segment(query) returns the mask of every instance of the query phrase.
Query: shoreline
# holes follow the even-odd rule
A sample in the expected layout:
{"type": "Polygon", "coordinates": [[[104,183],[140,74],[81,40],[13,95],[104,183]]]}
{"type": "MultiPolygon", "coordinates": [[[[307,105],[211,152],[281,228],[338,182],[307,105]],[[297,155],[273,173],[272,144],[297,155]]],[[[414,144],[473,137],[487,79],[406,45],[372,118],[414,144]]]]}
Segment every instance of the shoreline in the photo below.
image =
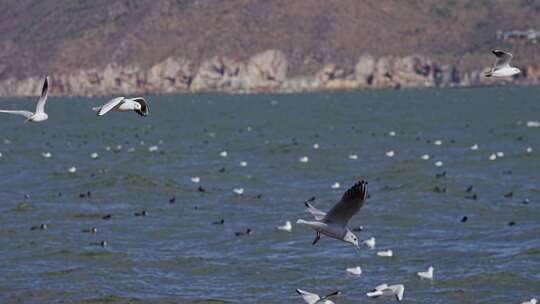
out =
{"type": "MultiPolygon", "coordinates": [[[[284,53],[278,50],[268,50],[257,54],[244,61],[219,56],[208,59],[195,68],[191,61],[184,58],[170,57],[146,69],[138,66],[121,66],[113,62],[100,69],[81,69],[65,74],[51,74],[51,96],[83,96],[88,97],[118,95],[194,93],[216,93],[239,94],[270,93],[292,93],[334,91],[355,91],[416,88],[480,87],[496,85],[540,85],[540,66],[518,67],[523,71],[518,77],[507,79],[484,78],[482,70],[462,71],[455,65],[438,63],[423,55],[411,55],[403,57],[385,56],[377,58],[367,54],[361,55],[354,66],[341,67],[331,63],[325,64],[317,72],[307,75],[288,76],[288,62],[284,53]]],[[[21,79],[9,78],[0,80],[0,97],[18,97],[35,96],[41,89],[43,76],[34,76],[21,79]]]]}

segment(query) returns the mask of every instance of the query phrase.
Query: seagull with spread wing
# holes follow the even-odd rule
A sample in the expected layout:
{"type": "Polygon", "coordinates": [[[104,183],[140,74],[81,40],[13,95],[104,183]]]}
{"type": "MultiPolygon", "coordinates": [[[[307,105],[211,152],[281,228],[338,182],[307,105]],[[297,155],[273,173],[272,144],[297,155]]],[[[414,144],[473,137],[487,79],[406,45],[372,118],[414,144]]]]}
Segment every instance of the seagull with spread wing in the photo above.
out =
{"type": "Polygon", "coordinates": [[[521,71],[517,68],[510,66],[510,62],[513,56],[511,53],[506,52],[499,50],[493,50],[492,52],[497,58],[495,62],[489,71],[485,73],[485,77],[493,77],[497,78],[506,77],[510,77],[519,74],[521,71]]]}
{"type": "Polygon", "coordinates": [[[300,289],[296,289],[296,291],[303,299],[306,303],[311,304],[334,304],[334,302],[330,300],[329,299],[329,298],[337,296],[341,294],[340,290],[326,295],[322,297],[314,293],[308,292],[300,289]]]}
{"type": "Polygon", "coordinates": [[[395,297],[398,302],[402,301],[405,288],[404,285],[400,284],[393,285],[389,285],[385,283],[386,284],[381,284],[377,286],[371,291],[366,294],[368,297],[372,298],[376,298],[380,296],[395,296],[395,297]]]}
{"type": "Polygon", "coordinates": [[[328,236],[354,245],[358,248],[358,239],[356,235],[350,231],[347,225],[349,221],[361,208],[368,196],[367,181],[362,180],[354,185],[344,193],[341,199],[328,213],[324,213],[307,202],[305,204],[309,212],[315,217],[315,221],[306,221],[302,219],[297,220],[297,224],[302,224],[310,227],[316,231],[316,237],[312,244],[315,245],[320,239],[321,233],[328,236]]]}
{"type": "Polygon", "coordinates": [[[141,97],[132,98],[118,97],[112,99],[102,106],[93,108],[94,112],[95,111],[99,117],[100,116],[104,115],[110,111],[134,111],[141,116],[147,116],[149,113],[149,108],[147,103],[145,99],[141,97]]]}
{"type": "Polygon", "coordinates": [[[0,113],[4,113],[20,115],[26,117],[26,121],[36,122],[40,122],[48,120],[48,116],[45,112],[45,105],[47,98],[49,85],[48,76],[46,76],[44,82],[41,95],[37,103],[35,113],[29,111],[19,110],[0,110],[0,113]]]}

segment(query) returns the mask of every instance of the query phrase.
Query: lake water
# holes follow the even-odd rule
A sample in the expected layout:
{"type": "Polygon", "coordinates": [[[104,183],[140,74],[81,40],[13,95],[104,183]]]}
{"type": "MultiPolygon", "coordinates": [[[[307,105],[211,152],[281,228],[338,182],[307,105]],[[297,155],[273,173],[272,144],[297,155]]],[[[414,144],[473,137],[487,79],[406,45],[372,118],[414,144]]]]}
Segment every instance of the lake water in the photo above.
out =
{"type": "MultiPolygon", "coordinates": [[[[0,279],[0,303],[250,303],[303,303],[294,290],[298,288],[323,294],[340,289],[343,293],[335,303],[395,303],[393,298],[368,299],[365,293],[380,283],[405,284],[405,303],[518,303],[540,295],[540,127],[527,127],[527,121],[540,121],[540,89],[536,87],[495,87],[491,88],[355,92],[277,95],[222,95],[218,94],[150,96],[150,115],[144,119],[133,113],[111,113],[98,118],[90,109],[107,99],[50,98],[47,105],[50,120],[40,124],[24,123],[23,117],[0,115],[0,279]],[[295,225],[291,233],[276,231],[275,226],[300,218],[311,219],[302,202],[315,195],[317,207],[327,211],[346,189],[363,177],[369,181],[371,197],[350,223],[351,228],[363,224],[360,240],[375,236],[378,248],[371,250],[364,246],[358,252],[348,244],[323,236],[317,247],[311,245],[315,232],[295,225]],[[435,280],[431,282],[415,276],[432,264],[435,268],[435,280]],[[356,278],[345,273],[345,267],[362,266],[363,274],[356,278]],[[393,258],[378,257],[375,252],[390,249],[395,253],[393,258]],[[490,154],[503,151],[505,157],[489,160],[490,154]],[[97,228],[97,233],[82,233],[82,229],[97,228]],[[234,194],[233,188],[244,188],[243,195],[234,194]],[[251,228],[252,235],[234,235],[251,228]],[[306,164],[298,160],[305,155],[310,159],[306,164]],[[197,175],[201,181],[197,184],[190,180],[197,175]],[[145,209],[147,216],[133,215],[145,209]],[[420,159],[423,154],[430,154],[430,160],[420,159]],[[337,181],[341,189],[330,188],[337,181]],[[384,155],[393,149],[394,157],[384,155]],[[435,192],[435,186],[447,192],[435,192]],[[67,172],[74,165],[76,173],[67,172]]],[[[0,108],[34,109],[35,99],[0,100],[0,108]]]]}

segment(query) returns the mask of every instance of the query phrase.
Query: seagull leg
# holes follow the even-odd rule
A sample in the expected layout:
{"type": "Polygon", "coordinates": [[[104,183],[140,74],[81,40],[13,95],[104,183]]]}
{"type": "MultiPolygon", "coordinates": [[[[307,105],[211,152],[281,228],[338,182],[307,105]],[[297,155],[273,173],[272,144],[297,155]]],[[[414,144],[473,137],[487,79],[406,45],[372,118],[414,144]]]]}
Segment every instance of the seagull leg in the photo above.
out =
{"type": "Polygon", "coordinates": [[[317,243],[320,239],[320,233],[318,230],[316,233],[316,238],[314,240],[312,244],[314,245],[318,244],[317,243]]]}

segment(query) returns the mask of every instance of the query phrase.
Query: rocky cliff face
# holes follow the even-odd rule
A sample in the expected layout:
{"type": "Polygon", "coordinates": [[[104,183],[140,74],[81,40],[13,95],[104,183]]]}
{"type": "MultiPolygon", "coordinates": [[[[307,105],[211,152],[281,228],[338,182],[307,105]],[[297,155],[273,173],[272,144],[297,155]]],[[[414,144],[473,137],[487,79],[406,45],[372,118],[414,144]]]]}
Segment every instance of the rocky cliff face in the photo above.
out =
{"type": "MultiPolygon", "coordinates": [[[[436,87],[483,85],[512,82],[523,84],[540,84],[540,66],[522,67],[523,73],[514,79],[504,80],[495,80],[483,77],[482,71],[462,72],[455,66],[437,63],[424,56],[412,55],[404,57],[386,56],[378,58],[368,54],[361,55],[354,66],[341,67],[336,64],[326,64],[318,71],[310,75],[288,76],[288,60],[284,53],[278,50],[268,50],[257,54],[244,61],[222,56],[217,56],[204,61],[198,66],[188,59],[179,57],[171,57],[146,69],[136,66],[122,66],[113,62],[102,69],[80,69],[67,74],[56,74],[50,75],[52,82],[51,93],[55,95],[79,95],[83,96],[104,95],[128,95],[150,93],[199,92],[210,91],[236,93],[265,92],[293,92],[327,90],[352,90],[388,88],[436,87]]],[[[26,96],[35,95],[40,91],[43,76],[35,76],[22,79],[9,78],[0,81],[0,96],[26,96]]]]}

